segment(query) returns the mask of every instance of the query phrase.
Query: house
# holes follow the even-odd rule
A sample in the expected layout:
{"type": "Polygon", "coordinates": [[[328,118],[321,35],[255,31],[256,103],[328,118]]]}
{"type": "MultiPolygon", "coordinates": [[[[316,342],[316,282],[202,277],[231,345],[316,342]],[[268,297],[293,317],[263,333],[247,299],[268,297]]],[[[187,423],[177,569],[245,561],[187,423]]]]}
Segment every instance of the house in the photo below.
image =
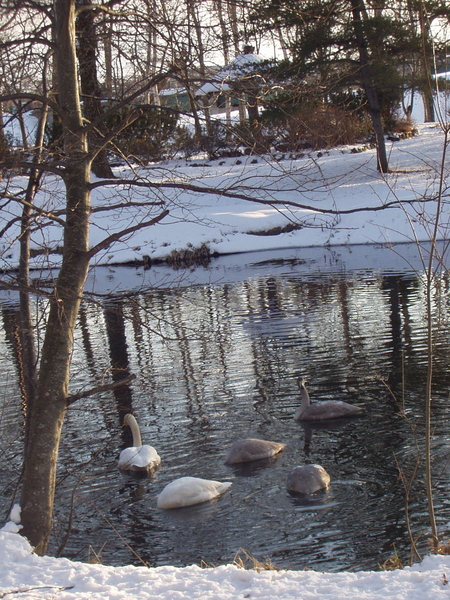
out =
{"type": "Polygon", "coordinates": [[[177,110],[184,111],[188,112],[190,110],[189,97],[187,91],[185,87],[170,87],[159,91],[159,98],[162,106],[173,108],[177,110]]]}
{"type": "Polygon", "coordinates": [[[233,106],[246,107],[250,123],[258,118],[258,108],[257,95],[262,77],[258,73],[258,66],[263,60],[260,56],[256,55],[252,46],[245,46],[243,52],[237,55],[233,61],[216,73],[197,90],[195,95],[198,102],[205,107],[209,108],[212,114],[225,111],[229,112],[233,106]]]}

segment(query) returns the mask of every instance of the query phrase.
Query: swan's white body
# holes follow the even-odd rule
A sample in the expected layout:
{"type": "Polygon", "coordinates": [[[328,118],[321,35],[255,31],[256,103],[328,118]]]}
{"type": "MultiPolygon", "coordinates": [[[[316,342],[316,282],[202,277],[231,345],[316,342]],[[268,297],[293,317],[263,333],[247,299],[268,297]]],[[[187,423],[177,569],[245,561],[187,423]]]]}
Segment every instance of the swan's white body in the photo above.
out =
{"type": "Polygon", "coordinates": [[[224,493],[232,484],[231,482],[222,482],[192,477],[183,477],[173,481],[165,487],[158,496],[157,501],[158,508],[168,509],[184,507],[208,501],[224,493]]]}
{"type": "Polygon", "coordinates": [[[300,389],[302,401],[301,405],[294,417],[295,420],[300,421],[302,420],[315,421],[345,417],[357,416],[364,412],[361,407],[355,406],[342,401],[331,400],[311,403],[304,379],[299,378],[298,382],[300,389]]]}
{"type": "Polygon", "coordinates": [[[247,438],[235,442],[229,450],[226,456],[225,464],[232,464],[253,461],[271,457],[279,453],[287,446],[283,443],[275,442],[251,438],[247,438]]]}
{"type": "Polygon", "coordinates": [[[330,477],[326,470],[320,465],[312,464],[314,465],[309,465],[297,466],[292,470],[288,476],[286,484],[288,491],[306,494],[311,494],[319,490],[328,488],[330,481],[330,477]]]}
{"type": "Polygon", "coordinates": [[[133,438],[133,446],[125,448],[120,454],[118,465],[120,469],[133,472],[152,471],[160,465],[161,459],[154,447],[147,445],[142,445],[142,441],[138,424],[134,416],[128,413],[124,418],[124,424],[129,426],[132,432],[133,438]]]}

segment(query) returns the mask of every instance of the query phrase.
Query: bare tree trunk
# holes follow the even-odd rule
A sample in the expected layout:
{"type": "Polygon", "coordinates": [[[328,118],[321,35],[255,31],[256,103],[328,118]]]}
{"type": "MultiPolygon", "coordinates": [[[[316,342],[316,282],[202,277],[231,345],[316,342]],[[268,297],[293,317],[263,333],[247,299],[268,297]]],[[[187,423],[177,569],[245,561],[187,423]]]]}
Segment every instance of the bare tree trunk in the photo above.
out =
{"type": "MultiPolygon", "coordinates": [[[[236,55],[240,52],[239,43],[240,42],[239,35],[239,29],[237,11],[237,6],[235,0],[226,0],[227,6],[229,25],[231,31],[232,39],[235,55],[236,55]]],[[[246,110],[246,102],[239,96],[238,103],[239,121],[241,125],[247,125],[246,110]]]]}
{"type": "Polygon", "coordinates": [[[239,27],[237,13],[237,6],[235,0],[227,0],[227,6],[229,18],[229,26],[231,30],[232,34],[233,45],[234,47],[235,53],[239,53],[239,41],[240,43],[239,34],[239,27]]]}
{"type": "MultiPolygon", "coordinates": [[[[22,210],[21,225],[19,269],[17,278],[20,290],[19,294],[20,310],[20,346],[19,350],[23,376],[22,392],[28,415],[32,412],[35,402],[37,385],[36,374],[37,362],[33,321],[31,312],[29,287],[30,283],[29,272],[31,226],[33,202],[39,186],[40,172],[37,166],[41,163],[43,142],[48,112],[48,105],[42,107],[36,135],[35,149],[25,197],[25,203],[22,210]]],[[[26,437],[28,440],[31,423],[31,419],[26,419],[26,437]]]]}
{"type": "Polygon", "coordinates": [[[422,90],[421,93],[423,103],[424,111],[424,122],[435,122],[435,111],[433,95],[430,89],[427,90],[422,90]]]}
{"type": "Polygon", "coordinates": [[[419,18],[420,32],[422,44],[422,55],[419,64],[420,73],[422,82],[421,93],[424,109],[424,122],[435,122],[435,112],[433,94],[433,89],[428,48],[429,48],[430,24],[424,11],[424,7],[423,3],[419,3],[419,18]]]}
{"type": "MultiPolygon", "coordinates": [[[[229,37],[228,29],[224,15],[224,9],[222,0],[216,0],[216,8],[220,26],[221,34],[222,50],[224,58],[224,64],[226,65],[230,62],[229,43],[229,37]]],[[[231,97],[227,92],[225,95],[225,105],[226,133],[227,140],[230,140],[231,116],[231,97]]]]}
{"type": "Polygon", "coordinates": [[[203,134],[200,115],[199,114],[198,105],[195,98],[191,80],[189,76],[188,66],[183,56],[180,56],[176,62],[179,69],[179,75],[184,85],[188,99],[189,105],[194,121],[194,132],[195,138],[198,143],[202,143],[203,134]]]}
{"type": "Polygon", "coordinates": [[[388,172],[388,165],[382,119],[381,108],[377,92],[372,82],[367,40],[364,31],[361,13],[365,9],[363,0],[350,0],[353,18],[353,25],[359,53],[360,63],[360,75],[367,98],[374,131],[376,140],[377,156],[377,169],[383,173],[388,172]]]}
{"type": "Polygon", "coordinates": [[[62,428],[67,406],[68,385],[74,330],[89,263],[88,247],[90,202],[90,163],[87,152],[87,141],[83,126],[79,96],[75,42],[75,0],[55,0],[55,57],[57,68],[59,99],[62,115],[66,159],[65,174],[67,218],[64,233],[64,249],[61,267],[50,302],[50,308],[41,358],[37,389],[36,401],[29,416],[30,427],[25,454],[27,458],[24,465],[22,490],[21,497],[23,532],[39,555],[45,553],[51,532],[58,452],[62,428]]]}
{"type": "Polygon", "coordinates": [[[275,29],[277,35],[280,43],[283,56],[284,60],[288,60],[289,56],[287,49],[288,45],[284,38],[283,32],[281,26],[278,24],[275,29]]]}
{"type": "MultiPolygon", "coordinates": [[[[78,0],[78,4],[82,9],[77,18],[77,26],[79,41],[77,45],[77,54],[79,61],[80,78],[83,97],[84,114],[89,121],[95,121],[102,113],[101,98],[102,94],[97,75],[97,35],[94,12],[91,7],[91,0],[78,0]]],[[[113,179],[114,175],[109,164],[106,148],[102,148],[104,131],[98,129],[90,131],[89,144],[91,148],[98,151],[92,163],[92,170],[97,177],[113,179]]]]}
{"type": "Polygon", "coordinates": [[[224,58],[224,64],[226,65],[230,62],[229,51],[229,37],[228,29],[224,15],[224,9],[223,5],[222,0],[216,0],[215,2],[221,33],[222,50],[224,58]]]}
{"type": "MultiPolygon", "coordinates": [[[[146,29],[148,38],[146,41],[146,58],[143,71],[144,71],[145,78],[149,79],[155,76],[157,70],[158,52],[157,46],[158,38],[158,32],[153,24],[157,11],[156,0],[145,0],[147,23],[146,29]]],[[[157,85],[147,90],[144,95],[144,103],[148,104],[151,103],[160,107],[161,103],[158,86],[157,85]]]]}
{"type": "Polygon", "coordinates": [[[111,99],[113,95],[113,79],[112,56],[112,32],[110,24],[106,23],[104,26],[103,44],[104,48],[105,74],[105,88],[106,94],[108,99],[111,99]]]}
{"type": "MultiPolygon", "coordinates": [[[[192,0],[188,0],[187,9],[188,7],[188,12],[191,16],[196,36],[199,66],[199,73],[202,80],[206,79],[207,75],[207,71],[205,63],[205,49],[203,41],[203,28],[201,24],[197,8],[192,0]]],[[[204,105],[202,108],[205,119],[206,132],[208,137],[212,137],[212,130],[210,110],[208,105],[204,105]]]]}
{"type": "Polygon", "coordinates": [[[247,93],[247,110],[250,127],[257,127],[259,119],[258,100],[257,89],[255,90],[249,90],[247,93]]]}
{"type": "Polygon", "coordinates": [[[21,101],[15,102],[17,113],[17,118],[21,132],[22,142],[24,150],[28,150],[29,148],[28,137],[23,116],[23,109],[21,101]]]}

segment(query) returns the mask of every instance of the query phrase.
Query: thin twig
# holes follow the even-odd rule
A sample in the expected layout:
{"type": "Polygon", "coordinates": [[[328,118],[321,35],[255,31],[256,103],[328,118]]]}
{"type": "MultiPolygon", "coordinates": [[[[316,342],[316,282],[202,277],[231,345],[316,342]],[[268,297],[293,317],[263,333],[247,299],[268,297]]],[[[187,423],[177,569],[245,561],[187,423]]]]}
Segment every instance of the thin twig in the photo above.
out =
{"type": "Polygon", "coordinates": [[[125,545],[142,564],[147,567],[149,566],[147,562],[142,559],[139,555],[128,543],[125,539],[115,527],[112,523],[97,506],[94,502],[90,501],[91,503],[105,521],[113,530],[119,538],[125,545]]]}
{"type": "Polygon", "coordinates": [[[35,590],[39,590],[48,589],[57,590],[57,592],[73,589],[75,587],[74,585],[70,586],[53,586],[47,585],[49,586],[38,586],[21,589],[13,590],[6,592],[0,592],[0,598],[3,598],[11,594],[20,594],[29,592],[35,590]]]}

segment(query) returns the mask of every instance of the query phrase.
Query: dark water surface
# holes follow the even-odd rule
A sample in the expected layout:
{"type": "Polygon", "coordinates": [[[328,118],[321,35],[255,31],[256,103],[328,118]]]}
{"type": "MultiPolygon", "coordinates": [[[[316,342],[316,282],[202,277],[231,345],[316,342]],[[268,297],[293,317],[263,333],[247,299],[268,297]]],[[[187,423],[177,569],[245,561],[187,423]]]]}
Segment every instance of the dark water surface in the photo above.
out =
{"type": "MultiPolygon", "coordinates": [[[[72,392],[131,374],[137,375],[131,389],[121,394],[103,393],[77,402],[69,409],[61,447],[52,553],[64,542],[63,556],[83,560],[99,556],[104,564],[117,565],[147,563],[152,566],[229,563],[241,547],[261,561],[269,559],[277,567],[296,569],[307,567],[332,571],[375,568],[396,552],[408,559],[409,542],[405,521],[404,482],[414,468],[422,441],[426,363],[425,301],[420,272],[398,268],[396,254],[370,268],[350,268],[305,258],[300,251],[248,256],[245,270],[232,266],[218,278],[217,272],[176,273],[178,285],[134,293],[108,302],[86,302],[79,317],[73,361],[72,392]],[[172,512],[156,509],[156,496],[172,479],[186,475],[234,482],[229,492],[216,501],[172,512]],[[118,417],[132,408],[141,426],[143,443],[153,444],[162,458],[161,470],[151,480],[136,480],[118,472],[117,456],[129,439],[118,417]],[[293,420],[300,399],[295,377],[305,376],[314,400],[335,399],[364,404],[368,412],[361,418],[311,429],[293,420]],[[287,448],[279,459],[236,467],[224,466],[224,454],[232,442],[244,436],[286,442],[287,448]],[[332,482],[329,491],[306,497],[292,497],[285,489],[286,476],[295,465],[318,462],[329,471],[332,482]],[[67,540],[69,517],[73,521],[67,540]]],[[[449,336],[448,279],[440,277],[432,294],[435,317],[434,439],[433,446],[437,515],[440,532],[446,535],[450,519],[449,468],[449,336]]],[[[1,518],[4,523],[19,475],[23,417],[14,348],[17,306],[6,300],[2,308],[3,328],[0,336],[1,518]]],[[[421,467],[412,488],[409,508],[412,528],[422,550],[426,550],[428,525],[421,467]]],[[[42,316],[46,304],[41,300],[34,308],[42,316]]]]}

